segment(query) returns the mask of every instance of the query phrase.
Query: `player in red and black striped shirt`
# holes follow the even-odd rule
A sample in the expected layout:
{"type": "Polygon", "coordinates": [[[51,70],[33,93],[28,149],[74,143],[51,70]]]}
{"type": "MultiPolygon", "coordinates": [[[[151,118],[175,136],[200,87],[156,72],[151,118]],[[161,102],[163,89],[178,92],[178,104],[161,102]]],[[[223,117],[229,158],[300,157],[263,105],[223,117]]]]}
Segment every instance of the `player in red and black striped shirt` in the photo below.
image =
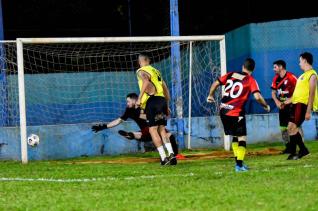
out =
{"type": "Polygon", "coordinates": [[[250,94],[253,94],[257,102],[261,104],[266,111],[270,112],[270,107],[265,101],[260,93],[258,85],[256,81],[251,75],[255,67],[255,63],[253,59],[247,58],[244,63],[242,67],[242,72],[231,72],[221,77],[216,81],[211,86],[209,95],[207,101],[211,103],[214,102],[213,95],[215,91],[220,85],[224,85],[224,93],[221,101],[220,110],[220,115],[223,125],[225,134],[233,136],[232,143],[232,147],[236,160],[235,171],[248,171],[247,167],[243,163],[244,158],[246,150],[246,126],[245,113],[244,106],[248,99],[250,94]]]}
{"type": "Polygon", "coordinates": [[[287,71],[286,69],[286,65],[285,61],[281,60],[278,60],[273,63],[273,69],[276,74],[273,79],[272,86],[271,85],[272,91],[272,97],[276,105],[279,110],[279,118],[280,128],[282,135],[283,140],[286,146],[286,147],[283,151],[283,153],[288,153],[290,152],[289,147],[289,138],[287,130],[288,122],[289,122],[290,110],[290,105],[285,105],[284,103],[287,99],[291,98],[294,91],[296,85],[297,79],[292,73],[287,71]]]}

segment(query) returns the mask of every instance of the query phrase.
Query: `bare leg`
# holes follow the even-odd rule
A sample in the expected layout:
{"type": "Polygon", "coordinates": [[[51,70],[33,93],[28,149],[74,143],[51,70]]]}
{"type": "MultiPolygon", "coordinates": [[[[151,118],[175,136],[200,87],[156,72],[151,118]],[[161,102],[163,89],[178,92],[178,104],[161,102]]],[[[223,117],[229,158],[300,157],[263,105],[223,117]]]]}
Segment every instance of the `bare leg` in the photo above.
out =
{"type": "Polygon", "coordinates": [[[142,135],[142,133],[140,132],[132,132],[134,136],[134,138],[138,140],[141,139],[142,135]]]}
{"type": "Polygon", "coordinates": [[[159,132],[162,138],[164,144],[169,154],[170,156],[170,154],[174,154],[174,150],[173,152],[172,146],[170,142],[168,134],[166,130],[165,126],[161,125],[159,127],[159,132]]]}
{"type": "Polygon", "coordinates": [[[158,151],[160,155],[162,161],[164,161],[166,159],[166,155],[163,145],[163,143],[160,136],[158,132],[158,126],[153,126],[149,128],[149,131],[152,138],[152,140],[158,151]]]}
{"type": "Polygon", "coordinates": [[[161,137],[163,141],[163,143],[167,144],[165,143],[170,143],[169,136],[167,132],[166,131],[165,126],[161,125],[160,127],[159,125],[159,132],[161,137]]]}
{"type": "Polygon", "coordinates": [[[152,140],[154,144],[157,148],[163,145],[162,139],[161,138],[158,132],[158,126],[152,126],[154,127],[150,127],[149,130],[152,140]]]}

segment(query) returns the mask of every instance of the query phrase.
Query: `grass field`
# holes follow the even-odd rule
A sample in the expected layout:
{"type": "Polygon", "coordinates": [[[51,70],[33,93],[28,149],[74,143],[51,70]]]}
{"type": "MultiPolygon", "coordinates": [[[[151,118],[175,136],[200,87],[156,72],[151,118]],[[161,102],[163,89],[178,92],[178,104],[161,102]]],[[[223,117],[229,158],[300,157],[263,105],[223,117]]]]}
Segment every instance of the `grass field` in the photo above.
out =
{"type": "MultiPolygon", "coordinates": [[[[158,162],[137,162],[144,157],[154,161],[156,154],[152,153],[137,155],[110,157],[84,158],[72,160],[37,162],[32,162],[26,166],[17,162],[7,161],[0,161],[0,210],[318,210],[318,141],[307,143],[312,154],[302,160],[292,161],[286,161],[286,155],[252,155],[247,157],[246,162],[252,169],[248,172],[234,173],[234,161],[227,156],[216,157],[208,156],[201,159],[191,159],[181,162],[176,166],[161,167],[158,162]],[[124,160],[137,161],[126,163],[120,162],[124,160]]],[[[247,146],[250,152],[266,151],[266,148],[281,149],[278,143],[270,145],[259,145],[247,146]]],[[[185,153],[189,155],[209,153],[212,151],[194,151],[185,153]]]]}

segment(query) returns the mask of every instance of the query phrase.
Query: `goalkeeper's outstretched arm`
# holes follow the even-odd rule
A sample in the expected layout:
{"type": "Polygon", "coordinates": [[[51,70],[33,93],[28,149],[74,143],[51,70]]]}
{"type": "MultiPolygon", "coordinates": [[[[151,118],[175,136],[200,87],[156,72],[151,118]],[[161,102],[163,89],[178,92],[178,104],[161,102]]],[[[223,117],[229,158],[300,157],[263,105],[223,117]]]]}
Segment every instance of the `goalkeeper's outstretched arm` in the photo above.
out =
{"type": "Polygon", "coordinates": [[[123,122],[125,121],[120,118],[118,118],[108,123],[101,124],[97,124],[93,126],[92,127],[92,131],[96,132],[95,133],[105,129],[114,127],[122,123],[123,122]]]}
{"type": "Polygon", "coordinates": [[[111,128],[116,126],[122,123],[123,122],[125,121],[120,118],[118,118],[108,123],[107,124],[107,128],[111,128]]]}

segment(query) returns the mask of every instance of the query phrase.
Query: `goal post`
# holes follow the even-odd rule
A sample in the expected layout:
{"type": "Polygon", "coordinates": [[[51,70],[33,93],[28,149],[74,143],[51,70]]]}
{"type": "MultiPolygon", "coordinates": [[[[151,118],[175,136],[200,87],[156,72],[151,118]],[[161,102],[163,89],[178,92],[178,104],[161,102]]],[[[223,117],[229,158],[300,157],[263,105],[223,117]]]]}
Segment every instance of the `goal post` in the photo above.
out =
{"type": "MultiPolygon", "coordinates": [[[[182,89],[183,105],[179,105],[185,112],[184,120],[188,127],[184,132],[187,136],[187,148],[191,148],[192,127],[191,123],[193,116],[208,116],[217,115],[217,105],[207,105],[206,100],[207,92],[212,82],[220,75],[226,73],[225,35],[220,35],[214,36],[177,36],[155,37],[120,37],[54,38],[17,38],[16,43],[18,75],[21,152],[21,159],[23,163],[28,163],[27,148],[27,128],[28,124],[35,125],[85,123],[103,121],[108,121],[121,114],[124,102],[120,104],[119,99],[123,101],[129,92],[137,92],[135,74],[137,57],[139,53],[148,52],[154,59],[154,64],[162,73],[163,77],[168,83],[169,88],[179,85],[182,89]],[[170,56],[172,42],[180,42],[181,66],[181,84],[176,84],[173,80],[170,56]],[[88,84],[86,89],[81,88],[83,81],[88,84]],[[26,77],[26,74],[31,75],[37,74],[36,78],[26,77]],[[30,89],[30,84],[35,81],[34,88],[30,89]],[[123,82],[126,86],[121,86],[117,80],[123,82]],[[103,82],[111,79],[110,83],[103,82]],[[84,114],[91,115],[83,118],[84,114]],[[91,80],[90,85],[86,80],[91,80]],[[50,78],[44,74],[50,74],[50,78]],[[75,91],[81,91],[80,95],[75,91]],[[39,116],[35,116],[35,110],[39,116]],[[32,108],[28,108],[30,104],[32,108]]],[[[224,146],[228,151],[230,145],[228,137],[223,136],[224,146]]],[[[172,99],[170,106],[177,106],[176,99],[172,99]]],[[[173,118],[177,118],[177,114],[172,114],[173,118]]],[[[220,100],[220,95],[216,100],[220,100]]]]}
{"type": "Polygon", "coordinates": [[[25,94],[24,73],[23,43],[21,39],[17,39],[17,52],[18,80],[19,100],[19,104],[20,122],[20,126],[21,146],[21,160],[24,164],[28,162],[27,149],[27,136],[26,119],[26,115],[25,94]]]}
{"type": "MultiPolygon", "coordinates": [[[[220,42],[220,49],[221,65],[221,75],[225,75],[227,73],[226,60],[226,46],[225,39],[222,39],[220,42]]],[[[224,134],[224,138],[223,136],[224,142],[224,149],[228,151],[229,151],[231,147],[230,145],[231,141],[230,140],[230,136],[224,134]]],[[[222,87],[222,96],[224,93],[224,87],[222,87]]]]}
{"type": "Polygon", "coordinates": [[[123,42],[121,43],[140,42],[162,42],[185,41],[220,41],[225,40],[225,36],[223,35],[209,35],[207,36],[163,36],[155,37],[157,36],[151,37],[86,37],[64,38],[18,38],[16,39],[26,44],[31,44],[31,43],[35,44],[39,44],[68,43],[118,43],[123,42]]]}

